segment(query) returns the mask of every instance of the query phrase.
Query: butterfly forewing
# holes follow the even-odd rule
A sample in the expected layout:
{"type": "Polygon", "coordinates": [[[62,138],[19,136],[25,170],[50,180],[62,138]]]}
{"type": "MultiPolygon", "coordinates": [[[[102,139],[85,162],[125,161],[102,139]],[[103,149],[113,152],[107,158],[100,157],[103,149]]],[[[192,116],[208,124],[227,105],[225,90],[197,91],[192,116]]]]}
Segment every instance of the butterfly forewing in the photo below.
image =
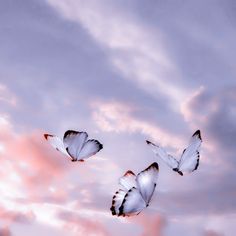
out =
{"type": "Polygon", "coordinates": [[[159,172],[159,168],[157,163],[155,161],[154,163],[144,170],[140,172],[137,176],[136,180],[138,188],[142,196],[142,197],[148,206],[148,204],[152,197],[155,190],[156,185],[159,172]]]}
{"type": "Polygon", "coordinates": [[[164,161],[167,165],[173,169],[178,167],[179,163],[178,162],[174,157],[170,155],[161,147],[147,140],[146,142],[150,147],[154,153],[164,161]]]}
{"type": "Polygon", "coordinates": [[[67,152],[63,142],[60,138],[54,135],[48,134],[44,134],[45,139],[57,150],[66,155],[69,156],[69,154],[67,152]]]}

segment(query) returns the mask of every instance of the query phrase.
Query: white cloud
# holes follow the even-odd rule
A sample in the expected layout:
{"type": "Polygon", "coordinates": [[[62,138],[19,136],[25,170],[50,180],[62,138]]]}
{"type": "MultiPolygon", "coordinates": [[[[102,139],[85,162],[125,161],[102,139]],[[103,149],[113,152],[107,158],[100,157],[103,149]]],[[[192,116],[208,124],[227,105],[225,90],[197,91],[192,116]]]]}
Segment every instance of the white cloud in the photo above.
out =
{"type": "Polygon", "coordinates": [[[0,102],[2,102],[10,104],[12,106],[16,106],[17,102],[17,98],[16,100],[15,94],[14,96],[5,85],[1,84],[0,85],[0,102]]]}
{"type": "Polygon", "coordinates": [[[116,102],[108,103],[97,102],[91,105],[94,107],[93,118],[100,129],[106,132],[126,132],[135,133],[133,132],[141,133],[152,138],[154,140],[158,138],[158,142],[159,142],[163,145],[170,145],[173,147],[179,147],[182,143],[180,138],[169,133],[165,130],[163,130],[160,126],[149,123],[144,120],[139,119],[132,115],[136,108],[128,106],[128,105],[116,102]]]}

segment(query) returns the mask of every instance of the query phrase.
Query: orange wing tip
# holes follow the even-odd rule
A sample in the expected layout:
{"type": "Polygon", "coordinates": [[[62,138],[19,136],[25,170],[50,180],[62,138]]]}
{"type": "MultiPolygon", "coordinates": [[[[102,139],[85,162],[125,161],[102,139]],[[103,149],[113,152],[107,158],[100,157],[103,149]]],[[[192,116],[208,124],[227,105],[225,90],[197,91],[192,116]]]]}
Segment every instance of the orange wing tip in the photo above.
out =
{"type": "Polygon", "coordinates": [[[128,170],[124,175],[124,176],[135,175],[131,170],[128,170]]]}
{"type": "Polygon", "coordinates": [[[49,134],[44,134],[44,137],[47,141],[48,139],[48,137],[53,137],[53,135],[49,134]]]}

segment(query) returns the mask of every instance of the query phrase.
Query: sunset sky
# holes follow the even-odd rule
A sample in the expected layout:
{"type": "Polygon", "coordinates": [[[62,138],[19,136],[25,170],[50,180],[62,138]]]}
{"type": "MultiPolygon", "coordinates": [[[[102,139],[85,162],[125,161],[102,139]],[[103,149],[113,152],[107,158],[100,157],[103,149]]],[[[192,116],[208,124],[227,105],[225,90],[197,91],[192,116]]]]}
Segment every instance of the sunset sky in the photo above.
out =
{"type": "Polygon", "coordinates": [[[156,236],[234,236],[236,221],[236,32],[236,2],[232,0],[44,0],[5,1],[1,0],[0,5],[0,194],[0,236],[156,236]],[[110,210],[112,196],[118,188],[118,178],[130,169],[137,174],[155,161],[159,163],[160,172],[156,190],[149,207],[137,216],[126,218],[112,216],[110,210]],[[44,132],[62,136],[67,129],[87,131],[90,138],[96,138],[105,146],[100,152],[83,163],[73,162],[50,146],[43,137],[44,132]],[[145,142],[146,138],[164,147],[167,151],[178,158],[188,143],[191,136],[197,129],[201,130],[203,140],[199,167],[197,171],[182,177],[173,171],[154,155],[145,142]]]}

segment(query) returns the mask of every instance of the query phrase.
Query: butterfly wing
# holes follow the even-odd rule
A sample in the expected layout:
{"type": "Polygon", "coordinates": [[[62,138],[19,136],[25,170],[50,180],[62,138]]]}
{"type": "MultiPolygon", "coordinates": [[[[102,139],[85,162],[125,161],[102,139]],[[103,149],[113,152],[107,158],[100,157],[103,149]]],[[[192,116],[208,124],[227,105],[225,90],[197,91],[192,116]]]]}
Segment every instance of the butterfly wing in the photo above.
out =
{"type": "Polygon", "coordinates": [[[54,135],[48,134],[44,134],[45,139],[57,150],[66,155],[69,156],[69,154],[67,152],[63,142],[60,138],[54,135]]]}
{"type": "Polygon", "coordinates": [[[149,166],[149,167],[142,171],[138,174],[136,180],[138,188],[147,206],[148,206],[149,203],[152,197],[155,190],[158,176],[159,172],[159,167],[157,163],[155,161],[154,163],[149,166]]]}
{"type": "Polygon", "coordinates": [[[150,147],[154,153],[164,161],[167,165],[173,169],[178,168],[179,163],[174,157],[170,155],[161,147],[147,140],[146,141],[146,142],[150,147]]]}
{"type": "Polygon", "coordinates": [[[112,213],[112,215],[119,215],[119,209],[122,203],[127,192],[128,191],[125,191],[121,189],[119,189],[115,194],[113,197],[112,201],[112,205],[110,209],[112,213]]]}
{"type": "Polygon", "coordinates": [[[188,172],[188,173],[192,172],[197,169],[199,165],[200,153],[199,153],[202,140],[200,130],[197,130],[192,136],[190,140],[189,145],[183,152],[181,157],[179,167],[179,171],[184,172],[188,172]]]}
{"type": "Polygon", "coordinates": [[[90,157],[94,155],[98,152],[103,148],[103,145],[98,141],[94,139],[89,139],[91,140],[86,141],[81,150],[78,154],[77,158],[80,159],[85,159],[90,157]]]}
{"type": "Polygon", "coordinates": [[[146,204],[140,192],[137,188],[133,187],[127,192],[121,205],[119,209],[119,216],[129,216],[139,214],[145,207],[146,209],[146,204]]]}
{"type": "Polygon", "coordinates": [[[136,182],[136,175],[130,170],[129,170],[119,179],[119,183],[121,187],[122,188],[118,190],[113,197],[112,203],[112,207],[110,209],[113,215],[119,215],[119,209],[121,206],[126,195],[128,191],[134,187],[137,187],[136,182]]]}
{"type": "Polygon", "coordinates": [[[119,180],[119,184],[121,185],[122,189],[126,191],[126,192],[132,188],[135,187],[137,188],[136,177],[136,175],[130,170],[128,170],[119,180]]]}
{"type": "Polygon", "coordinates": [[[72,130],[69,130],[65,132],[63,139],[64,146],[66,147],[66,150],[72,158],[73,161],[79,160],[78,157],[81,150],[87,140],[88,136],[89,135],[85,132],[80,132],[72,130]]]}

